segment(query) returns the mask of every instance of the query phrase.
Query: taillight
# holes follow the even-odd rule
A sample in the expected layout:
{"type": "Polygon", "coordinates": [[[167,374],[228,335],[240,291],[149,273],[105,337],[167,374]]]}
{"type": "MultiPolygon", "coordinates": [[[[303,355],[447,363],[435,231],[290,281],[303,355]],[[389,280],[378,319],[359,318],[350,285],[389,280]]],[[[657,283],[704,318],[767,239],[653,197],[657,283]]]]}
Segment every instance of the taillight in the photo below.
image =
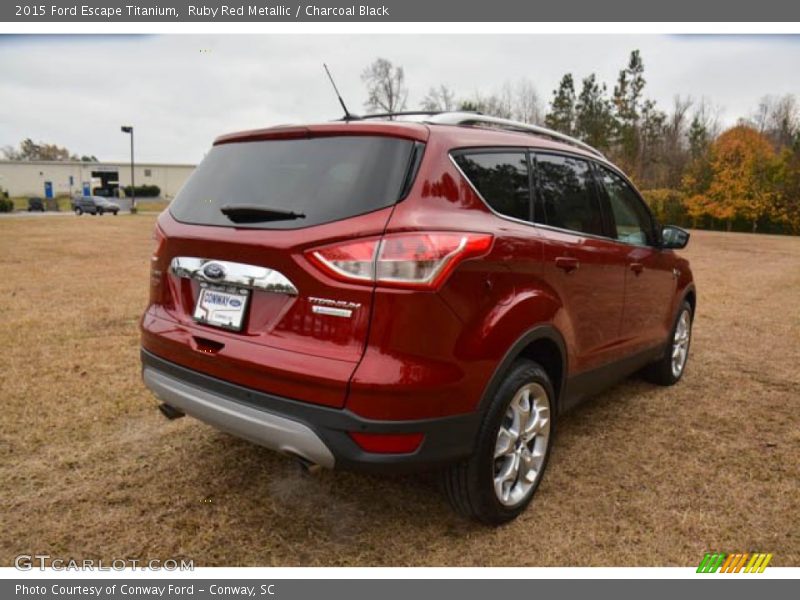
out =
{"type": "Polygon", "coordinates": [[[163,264],[162,253],[166,237],[156,224],[152,237],[154,245],[150,260],[150,304],[164,304],[163,298],[165,286],[165,267],[163,264]]]}
{"type": "Polygon", "coordinates": [[[373,283],[385,286],[418,289],[436,289],[462,260],[487,254],[493,239],[490,234],[451,232],[417,232],[415,233],[389,234],[383,237],[365,238],[317,248],[307,251],[306,256],[325,273],[338,280],[354,283],[373,283]]]}

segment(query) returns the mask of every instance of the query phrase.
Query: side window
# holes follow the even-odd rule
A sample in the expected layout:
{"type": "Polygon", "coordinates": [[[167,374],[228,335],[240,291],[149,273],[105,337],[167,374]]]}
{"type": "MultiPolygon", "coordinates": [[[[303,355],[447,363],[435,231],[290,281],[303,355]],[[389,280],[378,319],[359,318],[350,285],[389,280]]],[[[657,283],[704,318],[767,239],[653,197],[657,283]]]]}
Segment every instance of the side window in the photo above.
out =
{"type": "Polygon", "coordinates": [[[638,196],[626,181],[617,174],[605,168],[598,166],[599,178],[606,192],[616,229],[613,237],[623,242],[636,245],[648,245],[652,233],[650,216],[638,196]]]}
{"type": "Polygon", "coordinates": [[[498,213],[526,221],[530,221],[530,205],[529,178],[526,153],[520,151],[508,152],[466,153],[453,156],[456,162],[473,185],[490,206],[498,213]]]}
{"type": "Polygon", "coordinates": [[[542,154],[536,156],[536,181],[545,215],[545,223],[551,226],[583,233],[598,235],[604,235],[601,208],[596,192],[589,164],[584,160],[563,156],[542,154]]]}

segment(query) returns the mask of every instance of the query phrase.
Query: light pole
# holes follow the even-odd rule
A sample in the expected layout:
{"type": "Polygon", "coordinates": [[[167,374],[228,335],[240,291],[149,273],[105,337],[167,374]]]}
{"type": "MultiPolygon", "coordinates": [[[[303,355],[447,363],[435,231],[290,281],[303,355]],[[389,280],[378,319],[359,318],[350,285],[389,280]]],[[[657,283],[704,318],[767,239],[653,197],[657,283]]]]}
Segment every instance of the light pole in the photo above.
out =
{"type": "Polygon", "coordinates": [[[134,130],[133,126],[121,126],[121,132],[130,134],[131,156],[131,198],[132,196],[131,205],[131,213],[136,214],[135,180],[134,175],[134,130]]]}

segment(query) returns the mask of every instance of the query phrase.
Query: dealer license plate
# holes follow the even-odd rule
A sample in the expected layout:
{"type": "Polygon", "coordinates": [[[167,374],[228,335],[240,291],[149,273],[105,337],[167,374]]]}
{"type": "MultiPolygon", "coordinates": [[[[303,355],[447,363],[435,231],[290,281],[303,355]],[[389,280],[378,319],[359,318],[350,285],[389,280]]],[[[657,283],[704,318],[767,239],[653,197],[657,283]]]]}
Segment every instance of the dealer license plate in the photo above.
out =
{"type": "Polygon", "coordinates": [[[202,323],[236,331],[241,331],[250,291],[231,287],[207,285],[201,288],[193,316],[195,320],[202,323]]]}

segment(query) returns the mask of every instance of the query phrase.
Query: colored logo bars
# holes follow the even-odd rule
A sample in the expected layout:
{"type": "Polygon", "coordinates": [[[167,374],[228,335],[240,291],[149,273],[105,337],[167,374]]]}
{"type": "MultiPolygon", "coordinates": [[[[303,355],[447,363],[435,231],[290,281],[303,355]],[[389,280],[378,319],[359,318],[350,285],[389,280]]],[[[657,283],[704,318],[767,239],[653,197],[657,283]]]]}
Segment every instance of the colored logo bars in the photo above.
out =
{"type": "Polygon", "coordinates": [[[763,573],[772,558],[773,554],[757,553],[738,553],[734,554],[716,553],[706,553],[697,569],[696,573],[739,573],[740,571],[746,573],[763,573]]]}

